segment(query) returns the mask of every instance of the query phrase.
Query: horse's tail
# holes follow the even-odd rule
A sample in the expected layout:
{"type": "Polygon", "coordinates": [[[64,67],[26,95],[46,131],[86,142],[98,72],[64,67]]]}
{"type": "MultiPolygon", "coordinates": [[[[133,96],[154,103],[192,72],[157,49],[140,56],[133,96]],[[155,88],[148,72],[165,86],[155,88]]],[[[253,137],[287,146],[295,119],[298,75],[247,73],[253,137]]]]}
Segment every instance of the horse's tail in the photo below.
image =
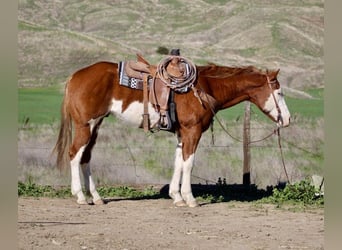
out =
{"type": "Polygon", "coordinates": [[[53,153],[57,152],[57,156],[56,163],[58,169],[62,170],[67,166],[69,166],[70,159],[69,154],[69,149],[71,144],[72,138],[72,122],[70,114],[68,110],[68,106],[69,98],[67,88],[69,86],[67,86],[70,81],[70,79],[66,82],[65,91],[61,107],[61,120],[59,132],[57,141],[55,146],[53,150],[53,153]]]}

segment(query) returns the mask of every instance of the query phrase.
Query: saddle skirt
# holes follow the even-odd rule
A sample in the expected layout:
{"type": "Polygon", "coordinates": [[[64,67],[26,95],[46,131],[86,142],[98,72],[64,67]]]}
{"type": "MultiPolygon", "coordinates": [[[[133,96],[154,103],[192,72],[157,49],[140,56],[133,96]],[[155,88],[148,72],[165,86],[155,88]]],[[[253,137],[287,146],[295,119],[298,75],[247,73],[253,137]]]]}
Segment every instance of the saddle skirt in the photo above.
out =
{"type": "MultiPolygon", "coordinates": [[[[119,62],[120,85],[139,90],[143,90],[143,86],[144,76],[148,75],[148,83],[147,83],[149,95],[149,101],[154,107],[158,112],[163,111],[168,109],[168,103],[170,91],[170,87],[166,86],[160,78],[156,72],[156,67],[147,63],[143,58],[139,60],[139,57],[137,62],[133,61],[122,62],[124,61],[119,62]],[[144,60],[143,62],[140,60],[144,60]]],[[[173,64],[171,69],[173,74],[180,74],[179,69],[177,72],[176,66],[173,64]]]]}

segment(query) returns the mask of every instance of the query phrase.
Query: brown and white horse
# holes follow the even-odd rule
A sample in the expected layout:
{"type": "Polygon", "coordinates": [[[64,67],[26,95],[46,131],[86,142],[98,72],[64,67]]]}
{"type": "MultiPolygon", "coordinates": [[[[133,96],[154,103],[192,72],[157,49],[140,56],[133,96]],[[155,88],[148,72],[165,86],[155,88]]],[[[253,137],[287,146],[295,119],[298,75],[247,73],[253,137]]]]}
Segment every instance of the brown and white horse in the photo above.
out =
{"type": "MultiPolygon", "coordinates": [[[[202,134],[209,127],[216,112],[230,107],[245,100],[249,100],[280,126],[288,126],[290,122],[290,114],[284,99],[277,77],[279,71],[261,71],[253,67],[236,68],[212,65],[197,66],[197,79],[195,85],[196,89],[202,93],[202,104],[192,91],[180,94],[174,94],[178,124],[175,130],[178,140],[176,149],[173,175],[169,188],[169,194],[176,206],[185,206],[194,207],[198,205],[192,193],[191,186],[191,173],[194,161],[194,155],[202,134]],[[203,97],[203,93],[215,101],[207,101],[203,97]]],[[[55,148],[57,152],[57,166],[60,168],[71,165],[71,193],[76,196],[78,204],[87,204],[82,188],[80,176],[80,168],[83,173],[85,187],[87,194],[91,194],[94,204],[102,204],[103,202],[95,187],[90,168],[91,151],[96,142],[99,127],[104,118],[111,114],[138,127],[142,125],[143,99],[143,91],[128,88],[119,84],[118,64],[109,62],[99,62],[79,70],[72,75],[65,86],[65,93],[61,110],[61,125],[57,142],[55,148]],[[74,129],[74,135],[72,140],[72,122],[74,129]]],[[[150,124],[156,124],[161,117],[150,104],[149,108],[150,124]]]]}

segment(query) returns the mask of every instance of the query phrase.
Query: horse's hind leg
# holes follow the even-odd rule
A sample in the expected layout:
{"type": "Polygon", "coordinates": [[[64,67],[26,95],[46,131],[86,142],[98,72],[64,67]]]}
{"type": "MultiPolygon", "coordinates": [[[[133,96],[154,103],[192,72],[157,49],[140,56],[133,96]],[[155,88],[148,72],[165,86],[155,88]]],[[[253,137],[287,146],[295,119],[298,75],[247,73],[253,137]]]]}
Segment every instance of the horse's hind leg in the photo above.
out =
{"type": "Polygon", "coordinates": [[[87,195],[91,195],[94,204],[99,205],[104,204],[103,200],[101,198],[96,189],[95,184],[92,177],[90,169],[90,165],[88,161],[87,163],[85,163],[81,164],[81,166],[84,178],[84,182],[87,195]]]}
{"type": "Polygon", "coordinates": [[[94,121],[93,124],[94,124],[91,128],[91,137],[89,142],[85,149],[83,156],[81,160],[81,166],[83,174],[85,187],[87,194],[87,195],[91,195],[93,198],[93,203],[97,205],[105,204],[96,190],[95,184],[92,177],[91,173],[90,164],[89,164],[91,157],[91,152],[96,142],[97,137],[98,133],[98,130],[102,122],[103,118],[100,118],[98,122],[94,121]]]}
{"type": "Polygon", "coordinates": [[[82,191],[82,186],[80,176],[80,167],[81,161],[84,156],[84,153],[89,142],[91,133],[89,124],[82,126],[75,126],[75,136],[69,152],[70,157],[71,161],[70,160],[71,170],[71,191],[73,195],[77,196],[77,204],[87,204],[86,199],[82,191]]]}

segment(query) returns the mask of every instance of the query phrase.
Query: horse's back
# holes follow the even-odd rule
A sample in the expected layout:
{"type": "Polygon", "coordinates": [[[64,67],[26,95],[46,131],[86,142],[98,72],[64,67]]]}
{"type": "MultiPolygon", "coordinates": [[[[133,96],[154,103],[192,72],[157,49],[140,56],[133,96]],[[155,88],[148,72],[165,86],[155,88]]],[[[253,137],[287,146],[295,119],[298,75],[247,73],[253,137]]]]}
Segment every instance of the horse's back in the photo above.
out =
{"type": "Polygon", "coordinates": [[[90,79],[98,77],[102,77],[107,74],[117,74],[118,67],[117,63],[102,61],[101,62],[97,62],[93,64],[80,69],[74,73],[72,75],[71,79],[75,79],[83,80],[90,77],[90,79]]]}
{"type": "Polygon", "coordinates": [[[87,88],[95,89],[94,88],[98,89],[110,84],[109,79],[113,80],[117,77],[118,73],[118,64],[110,62],[97,62],[97,63],[90,65],[79,70],[72,74],[69,80],[68,85],[68,89],[83,89],[84,92],[91,90],[87,88]]]}

